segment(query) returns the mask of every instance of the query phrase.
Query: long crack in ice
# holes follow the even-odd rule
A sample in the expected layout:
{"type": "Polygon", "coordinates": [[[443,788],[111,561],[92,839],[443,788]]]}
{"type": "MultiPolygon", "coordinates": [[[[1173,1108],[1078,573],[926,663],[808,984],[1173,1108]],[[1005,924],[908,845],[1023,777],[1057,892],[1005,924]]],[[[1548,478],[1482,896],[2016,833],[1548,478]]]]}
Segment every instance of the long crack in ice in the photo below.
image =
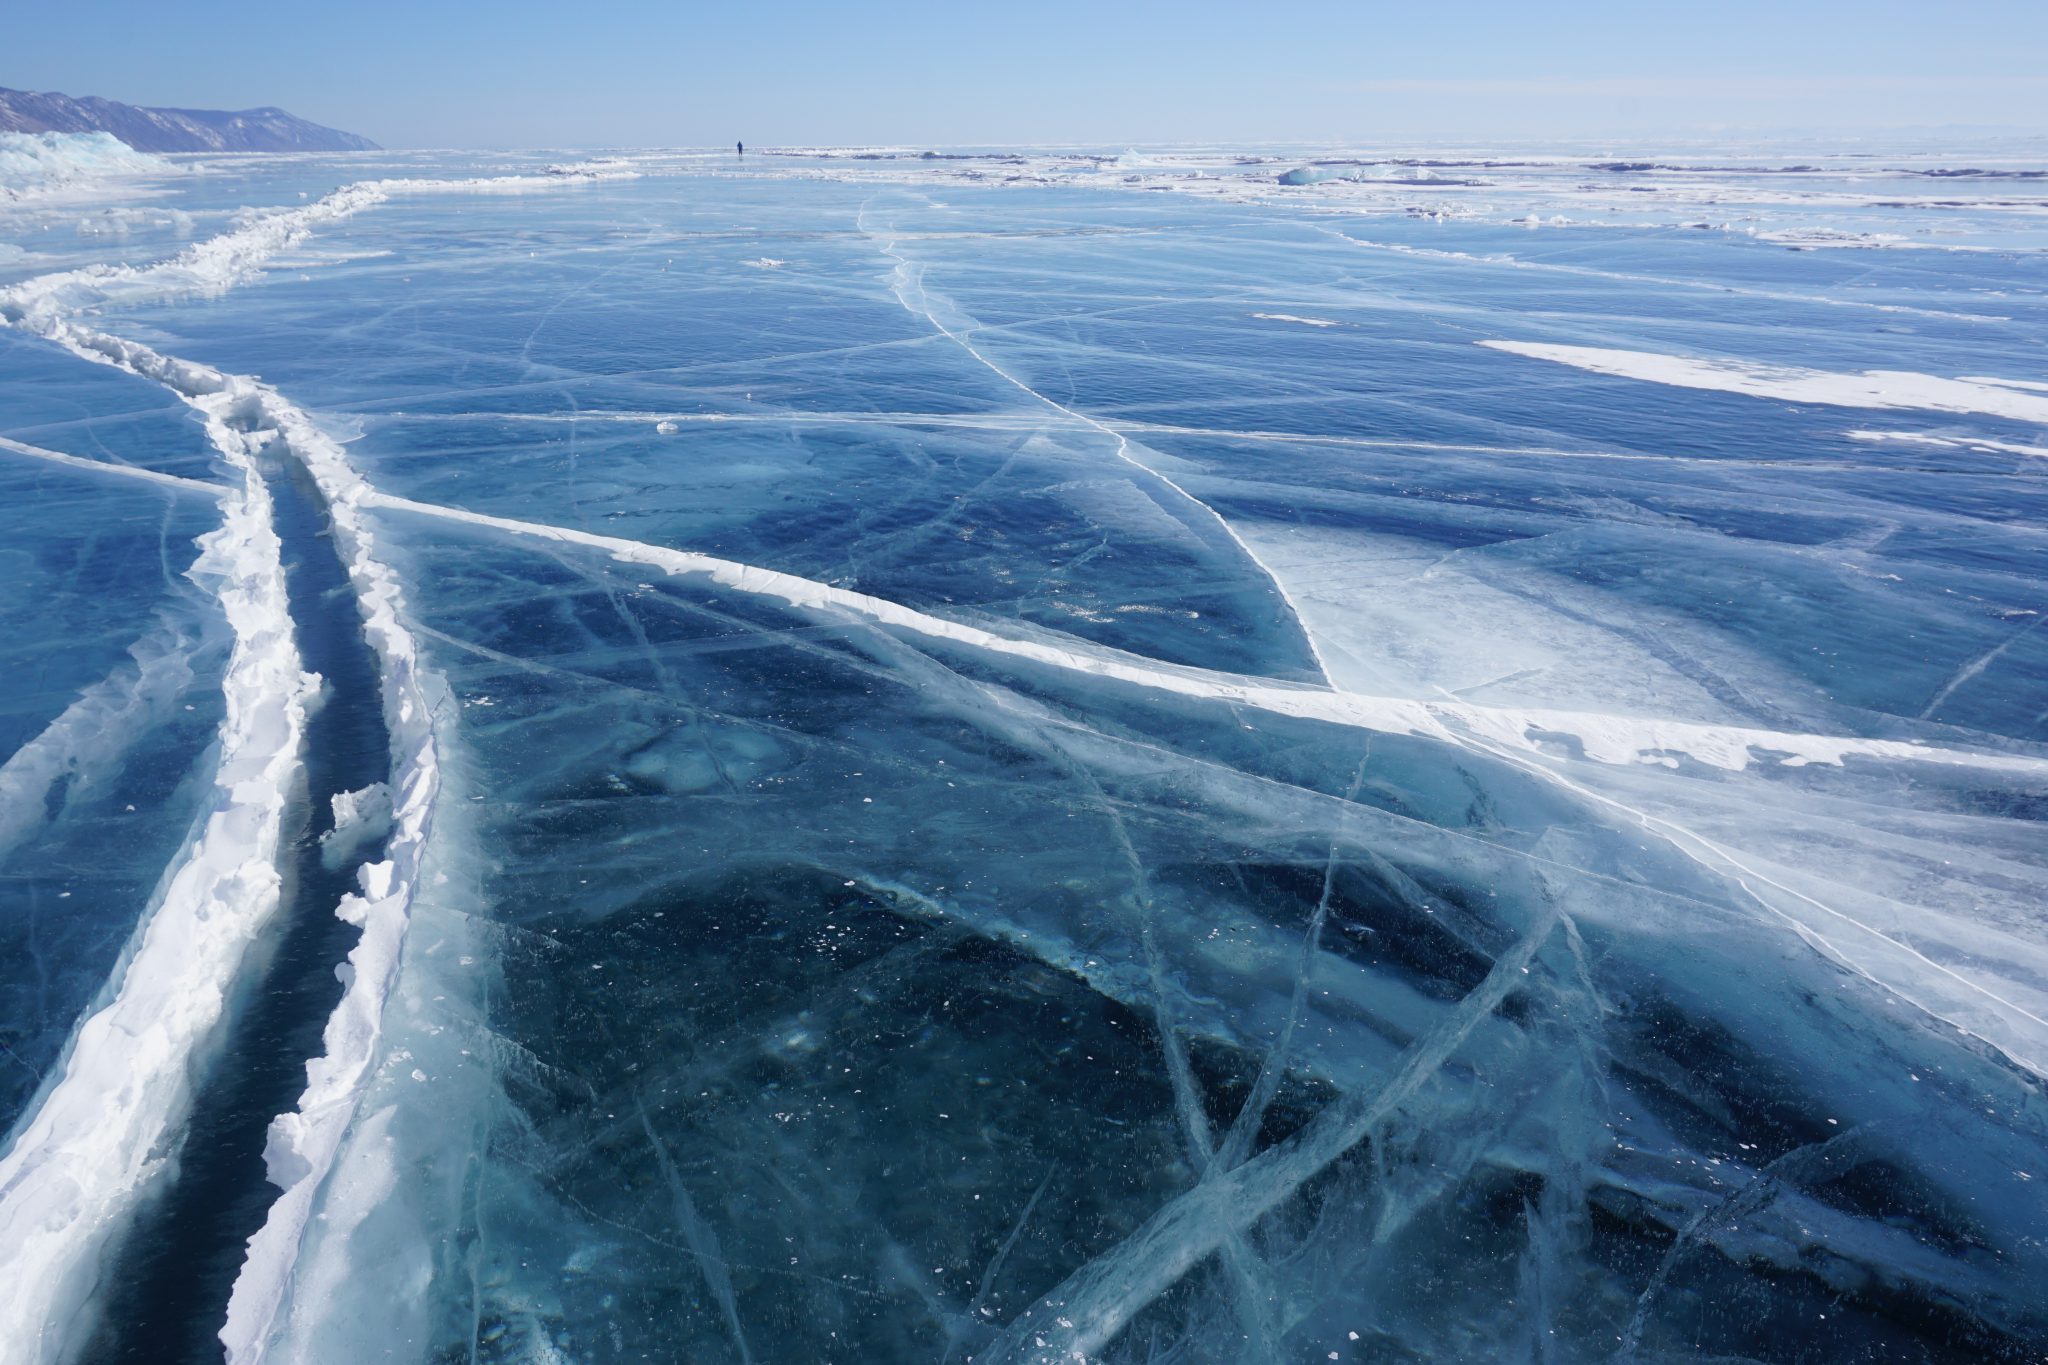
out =
{"type": "Polygon", "coordinates": [[[880,250],[893,262],[891,290],[905,310],[925,319],[931,327],[966,352],[973,360],[1053,413],[1115,441],[1115,456],[1155,480],[1210,519],[1264,577],[1287,606],[1322,678],[1330,678],[1329,670],[1303,620],[1302,613],[1286,587],[1226,518],[1138,453],[1141,449],[1123,432],[1041,392],[991,358],[974,344],[972,334],[977,325],[930,291],[923,282],[924,268],[899,251],[897,238],[868,229],[862,209],[860,228],[877,241],[880,250]],[[951,325],[939,315],[942,310],[957,315],[951,325]]]}

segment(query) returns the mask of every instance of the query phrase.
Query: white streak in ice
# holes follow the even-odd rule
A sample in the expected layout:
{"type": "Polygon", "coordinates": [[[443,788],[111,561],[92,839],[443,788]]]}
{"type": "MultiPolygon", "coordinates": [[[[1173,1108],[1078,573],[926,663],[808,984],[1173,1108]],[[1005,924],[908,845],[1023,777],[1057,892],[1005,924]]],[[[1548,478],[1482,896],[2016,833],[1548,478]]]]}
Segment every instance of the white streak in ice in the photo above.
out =
{"type": "Polygon", "coordinates": [[[893,261],[892,291],[905,310],[925,319],[928,324],[999,378],[1056,413],[1113,439],[1117,457],[1155,479],[1212,519],[1252,564],[1268,579],[1293,616],[1322,677],[1330,676],[1312,633],[1307,630],[1298,607],[1285,586],[1223,515],[1134,452],[1143,449],[1115,428],[1046,395],[1002,367],[972,343],[973,320],[969,319],[958,330],[939,318],[936,298],[923,285],[923,267],[914,263],[897,249],[897,237],[883,237],[866,227],[864,206],[857,221],[862,231],[879,242],[880,250],[893,261]]]}
{"type": "Polygon", "coordinates": [[[1609,764],[1641,763],[1668,766],[1677,754],[1714,768],[1737,771],[1769,759],[1785,766],[1840,765],[1849,757],[1918,761],[2038,773],[2048,772],[2048,759],[1952,749],[1891,740],[1785,732],[1744,726],[1554,710],[1490,707],[1459,702],[1375,696],[1177,665],[1084,642],[1016,637],[780,571],[651,544],[432,504],[374,492],[364,500],[375,506],[600,550],[623,562],[645,565],[805,610],[834,610],[922,636],[1068,671],[1196,698],[1213,699],[1313,721],[1455,742],[1507,745],[1534,755],[1548,755],[1542,735],[1568,735],[1577,740],[1586,759],[1609,764]]]}
{"type": "MultiPolygon", "coordinates": [[[[1839,766],[1849,757],[1917,761],[2021,772],[2048,771],[2041,759],[1889,740],[1774,730],[1740,725],[1557,709],[1488,706],[1445,700],[1418,700],[1271,682],[1267,679],[1176,665],[1072,638],[1060,644],[1015,637],[783,572],[642,542],[401,498],[375,490],[351,469],[335,483],[349,509],[376,506],[528,536],[579,544],[681,576],[703,576],[724,586],[800,608],[835,607],[886,625],[979,650],[1183,695],[1235,702],[1271,712],[1353,727],[1446,740],[1460,737],[1545,755],[1545,736],[1569,736],[1586,759],[1605,764],[1670,765],[1680,756],[1710,767],[1734,772],[1768,761],[1787,767],[1839,766]]],[[[339,447],[299,413],[292,423],[301,444],[326,446],[325,468],[342,459],[339,447]]],[[[60,455],[67,462],[121,475],[147,472],[60,455]]],[[[290,409],[272,390],[241,380],[263,394],[268,404],[290,409]]],[[[216,492],[212,485],[178,479],[179,484],[216,492]]]]}
{"type": "Polygon", "coordinates": [[[1281,313],[1253,312],[1250,316],[1255,319],[1292,323],[1317,328],[1329,328],[1343,325],[1334,320],[1281,313]]]}
{"type": "Polygon", "coordinates": [[[1942,378],[1916,372],[1875,370],[1852,374],[1734,360],[1676,356],[1659,353],[1561,344],[1487,340],[1476,343],[1487,348],[1576,367],[1597,373],[1690,388],[1733,392],[1788,402],[1875,409],[1906,409],[1991,415],[2021,421],[2048,423],[2048,396],[2030,392],[2011,381],[1942,378]]]}
{"type": "Polygon", "coordinates": [[[10,453],[98,474],[136,479],[183,492],[194,492],[218,499],[232,496],[234,490],[227,486],[168,474],[140,467],[84,458],[0,437],[0,449],[10,453]]]}

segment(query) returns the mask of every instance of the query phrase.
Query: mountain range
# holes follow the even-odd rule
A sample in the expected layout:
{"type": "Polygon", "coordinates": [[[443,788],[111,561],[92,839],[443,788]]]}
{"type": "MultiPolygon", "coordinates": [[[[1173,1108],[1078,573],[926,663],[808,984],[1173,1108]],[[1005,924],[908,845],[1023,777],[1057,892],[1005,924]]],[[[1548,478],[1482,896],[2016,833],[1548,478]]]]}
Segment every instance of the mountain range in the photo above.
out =
{"type": "Polygon", "coordinates": [[[377,144],[358,135],[318,125],[271,106],[238,111],[201,110],[136,106],[94,96],[79,98],[52,92],[31,92],[0,88],[0,132],[107,132],[140,152],[249,152],[378,150],[377,144]]]}

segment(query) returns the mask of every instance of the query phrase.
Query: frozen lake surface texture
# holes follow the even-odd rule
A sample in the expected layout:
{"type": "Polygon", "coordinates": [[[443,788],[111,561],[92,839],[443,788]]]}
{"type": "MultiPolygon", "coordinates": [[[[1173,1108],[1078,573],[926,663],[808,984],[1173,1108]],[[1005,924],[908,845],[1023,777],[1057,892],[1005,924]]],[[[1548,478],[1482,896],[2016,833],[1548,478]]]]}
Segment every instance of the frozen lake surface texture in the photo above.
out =
{"type": "Polygon", "coordinates": [[[171,158],[54,135],[0,146],[0,1363],[731,1363],[2043,1361],[2048,1339],[2048,144],[1443,150],[858,151],[171,158]]]}

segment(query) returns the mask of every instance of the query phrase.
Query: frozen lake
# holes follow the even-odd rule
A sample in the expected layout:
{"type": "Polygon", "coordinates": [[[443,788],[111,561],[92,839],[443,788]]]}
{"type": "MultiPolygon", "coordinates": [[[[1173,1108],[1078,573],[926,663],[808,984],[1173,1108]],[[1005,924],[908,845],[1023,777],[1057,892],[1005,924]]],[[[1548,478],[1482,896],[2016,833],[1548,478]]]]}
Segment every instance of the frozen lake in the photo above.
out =
{"type": "Polygon", "coordinates": [[[0,206],[0,1362],[448,1362],[2039,1361],[2048,1335],[2048,143],[1967,146],[859,151],[122,159],[57,148],[0,206]]]}

